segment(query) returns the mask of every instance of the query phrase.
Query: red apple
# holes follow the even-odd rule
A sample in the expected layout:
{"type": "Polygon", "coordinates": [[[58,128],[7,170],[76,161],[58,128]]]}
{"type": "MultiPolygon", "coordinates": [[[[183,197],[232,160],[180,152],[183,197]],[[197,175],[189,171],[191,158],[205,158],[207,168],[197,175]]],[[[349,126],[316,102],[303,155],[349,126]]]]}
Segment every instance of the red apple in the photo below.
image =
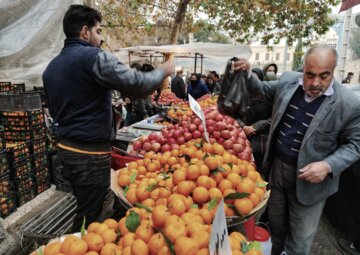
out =
{"type": "Polygon", "coordinates": [[[192,132],[196,130],[197,130],[197,125],[193,123],[190,123],[188,126],[189,131],[192,132]]]}
{"type": "Polygon", "coordinates": [[[187,141],[191,140],[193,136],[192,135],[190,132],[186,132],[185,134],[184,132],[184,137],[186,141],[187,141]]]}
{"type": "Polygon", "coordinates": [[[196,130],[192,133],[192,137],[195,139],[199,138],[203,135],[202,134],[200,131],[196,130]]]}
{"type": "Polygon", "coordinates": [[[161,144],[157,142],[155,142],[151,144],[151,150],[155,152],[159,152],[161,147],[161,144]]]}
{"type": "Polygon", "coordinates": [[[165,145],[161,146],[161,152],[163,152],[163,153],[171,150],[171,146],[168,144],[163,144],[165,145]]]}
{"type": "Polygon", "coordinates": [[[142,149],[146,151],[147,152],[151,150],[151,144],[149,142],[145,142],[142,146],[142,149]]]}
{"type": "Polygon", "coordinates": [[[185,143],[185,139],[184,136],[179,136],[176,141],[177,143],[177,144],[181,145],[185,143]]]}
{"type": "Polygon", "coordinates": [[[174,150],[175,149],[179,149],[180,146],[177,144],[175,143],[171,145],[171,149],[174,150]]]}
{"type": "Polygon", "coordinates": [[[135,151],[139,151],[141,149],[142,145],[143,144],[139,141],[141,140],[137,140],[132,143],[133,148],[135,151]]]}
{"type": "Polygon", "coordinates": [[[237,154],[243,151],[244,150],[244,146],[240,145],[242,144],[236,143],[232,145],[232,147],[236,154],[237,154]]]}
{"type": "Polygon", "coordinates": [[[201,123],[199,126],[198,124],[198,132],[199,130],[202,134],[204,131],[204,127],[201,123]]]}
{"type": "Polygon", "coordinates": [[[197,126],[201,124],[203,122],[199,119],[201,118],[195,118],[193,121],[193,123],[197,125],[197,126]]]}
{"type": "Polygon", "coordinates": [[[221,131],[221,136],[225,139],[229,139],[231,136],[229,131],[228,130],[225,130],[221,131]]]}
{"type": "Polygon", "coordinates": [[[217,131],[213,131],[215,132],[212,132],[212,134],[215,139],[219,139],[221,136],[221,132],[217,131]]]}
{"type": "Polygon", "coordinates": [[[228,139],[229,140],[225,140],[223,144],[224,148],[228,150],[232,148],[233,148],[233,146],[232,141],[228,139]]]}

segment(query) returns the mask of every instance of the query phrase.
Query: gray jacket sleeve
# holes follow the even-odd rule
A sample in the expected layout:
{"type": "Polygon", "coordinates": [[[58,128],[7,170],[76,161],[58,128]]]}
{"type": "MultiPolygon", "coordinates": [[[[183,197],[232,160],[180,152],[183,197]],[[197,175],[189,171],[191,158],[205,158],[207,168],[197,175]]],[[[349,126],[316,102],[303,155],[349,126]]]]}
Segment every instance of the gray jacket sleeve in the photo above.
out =
{"type": "Polygon", "coordinates": [[[98,53],[95,63],[93,67],[95,78],[99,84],[108,88],[118,90],[123,94],[131,96],[135,96],[139,97],[151,94],[154,91],[160,87],[165,77],[164,71],[160,69],[156,69],[150,72],[141,72],[134,69],[129,68],[119,61],[116,56],[108,52],[102,51],[98,53]]]}

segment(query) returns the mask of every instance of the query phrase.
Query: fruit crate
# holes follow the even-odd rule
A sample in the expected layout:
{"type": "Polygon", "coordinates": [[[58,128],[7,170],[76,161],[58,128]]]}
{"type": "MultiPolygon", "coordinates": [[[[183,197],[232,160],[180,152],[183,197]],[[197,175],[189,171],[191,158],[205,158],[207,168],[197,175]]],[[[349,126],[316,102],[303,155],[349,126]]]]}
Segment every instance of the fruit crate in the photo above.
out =
{"type": "Polygon", "coordinates": [[[1,151],[5,149],[5,142],[4,135],[4,131],[1,127],[0,129],[0,151],[1,151]]]}
{"type": "Polygon", "coordinates": [[[36,92],[26,92],[24,93],[14,94],[0,95],[0,109],[2,109],[2,111],[25,111],[38,110],[42,108],[41,103],[41,97],[40,93],[36,92]]]}
{"type": "Polygon", "coordinates": [[[20,206],[31,200],[36,197],[36,185],[35,183],[30,186],[28,186],[20,191],[16,192],[16,198],[17,206],[20,206]]]}
{"type": "Polygon", "coordinates": [[[10,170],[10,169],[7,156],[6,150],[2,150],[1,152],[0,150],[0,176],[4,174],[4,173],[8,173],[10,170]]]}
{"type": "Polygon", "coordinates": [[[14,191],[17,192],[21,192],[25,190],[27,190],[31,187],[32,187],[36,184],[33,171],[31,171],[21,176],[16,177],[11,179],[14,186],[14,191]]]}
{"type": "Polygon", "coordinates": [[[42,137],[44,138],[35,139],[31,141],[30,142],[30,151],[32,154],[36,154],[43,153],[46,151],[48,142],[47,137],[42,137]]]}
{"type": "Polygon", "coordinates": [[[50,176],[46,176],[48,177],[38,178],[36,181],[36,189],[35,187],[36,194],[39,194],[43,192],[49,188],[51,187],[50,178],[50,176]]]}
{"type": "Polygon", "coordinates": [[[47,154],[45,152],[41,152],[39,153],[33,154],[32,157],[32,166],[33,168],[37,168],[43,165],[48,163],[49,162],[47,154]]]}
{"type": "Polygon", "coordinates": [[[44,124],[39,125],[35,126],[31,126],[24,128],[20,128],[18,127],[14,130],[9,130],[9,128],[5,128],[4,135],[6,141],[25,141],[43,138],[46,136],[46,128],[44,124]]]}
{"type": "Polygon", "coordinates": [[[18,143],[7,143],[6,145],[6,149],[8,157],[8,159],[10,162],[28,158],[30,157],[29,144],[29,142],[20,142],[18,143]]]}
{"type": "Polygon", "coordinates": [[[43,110],[36,110],[32,111],[6,111],[0,112],[1,123],[5,126],[9,127],[14,126],[30,126],[37,125],[45,123],[44,117],[43,110]]]}
{"type": "Polygon", "coordinates": [[[50,164],[47,163],[43,164],[33,169],[33,172],[36,180],[41,179],[47,178],[50,177],[49,165],[50,164]]]}
{"type": "Polygon", "coordinates": [[[14,83],[12,84],[13,88],[13,92],[16,93],[24,93],[25,91],[25,83],[14,83]]]}
{"type": "Polygon", "coordinates": [[[4,218],[8,216],[16,210],[16,195],[14,192],[10,192],[6,197],[0,197],[0,217],[4,218]]]}
{"type": "Polygon", "coordinates": [[[7,81],[0,81],[0,92],[11,92],[13,91],[13,87],[11,82],[7,81]]]}
{"type": "Polygon", "coordinates": [[[25,158],[15,161],[14,161],[11,163],[10,172],[11,177],[14,178],[23,176],[29,173],[32,169],[32,162],[31,157],[27,157],[29,158],[25,158]]]}
{"type": "Polygon", "coordinates": [[[0,197],[6,197],[10,192],[12,188],[11,180],[10,177],[9,173],[4,174],[0,175],[0,197]]]}

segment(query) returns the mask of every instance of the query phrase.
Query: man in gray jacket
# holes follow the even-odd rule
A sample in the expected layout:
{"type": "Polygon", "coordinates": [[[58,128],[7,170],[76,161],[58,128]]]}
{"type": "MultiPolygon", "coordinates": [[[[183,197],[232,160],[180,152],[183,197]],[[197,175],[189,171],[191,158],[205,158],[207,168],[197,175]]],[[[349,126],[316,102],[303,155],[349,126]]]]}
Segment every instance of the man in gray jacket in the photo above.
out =
{"type": "MultiPolygon", "coordinates": [[[[304,73],[290,72],[284,73],[278,81],[268,83],[259,81],[249,76],[248,88],[253,93],[261,93],[263,99],[273,102],[272,121],[264,162],[271,168],[269,187],[271,191],[269,202],[269,219],[273,244],[272,254],[280,255],[283,250],[288,254],[308,254],[327,197],[337,191],[341,172],[360,159],[360,101],[352,92],[337,82],[334,78],[334,71],[337,61],[337,53],[334,48],[322,45],[309,49],[304,58],[304,73]]],[[[235,62],[235,70],[251,70],[249,62],[245,60],[235,62]]]]}

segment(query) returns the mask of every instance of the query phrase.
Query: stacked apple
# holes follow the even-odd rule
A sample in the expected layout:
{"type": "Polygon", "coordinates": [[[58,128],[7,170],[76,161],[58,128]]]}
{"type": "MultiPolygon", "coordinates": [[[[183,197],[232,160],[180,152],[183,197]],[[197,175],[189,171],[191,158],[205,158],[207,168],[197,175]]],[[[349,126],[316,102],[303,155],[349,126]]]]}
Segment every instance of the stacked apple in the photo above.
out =
{"type": "MultiPolygon", "coordinates": [[[[159,105],[163,105],[178,104],[182,104],[186,103],[184,100],[177,97],[176,96],[175,94],[168,90],[166,90],[161,92],[158,102],[159,105]]],[[[155,98],[154,100],[155,96],[153,94],[152,97],[152,101],[154,102],[155,98]]]]}
{"type": "MultiPolygon", "coordinates": [[[[190,116],[183,116],[182,120],[177,124],[163,130],[157,134],[153,133],[146,137],[142,137],[138,140],[132,143],[133,147],[132,153],[144,155],[145,153],[150,151],[159,152],[164,152],[176,149],[181,145],[188,141],[193,139],[204,138],[204,126],[201,120],[194,115],[190,116]]],[[[240,127],[238,123],[233,118],[220,114],[215,107],[211,107],[204,110],[206,122],[206,127],[209,134],[209,142],[222,144],[227,151],[241,159],[251,161],[252,159],[252,149],[244,131],[240,127]]]]}

